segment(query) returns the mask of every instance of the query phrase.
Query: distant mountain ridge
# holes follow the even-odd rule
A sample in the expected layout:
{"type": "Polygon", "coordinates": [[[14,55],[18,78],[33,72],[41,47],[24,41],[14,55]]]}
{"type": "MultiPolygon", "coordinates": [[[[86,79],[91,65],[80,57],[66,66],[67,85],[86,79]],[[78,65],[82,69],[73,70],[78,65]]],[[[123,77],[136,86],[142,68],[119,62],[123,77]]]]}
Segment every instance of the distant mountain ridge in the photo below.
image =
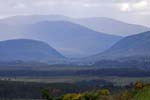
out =
{"type": "Polygon", "coordinates": [[[110,18],[102,17],[95,17],[91,18],[82,18],[77,20],[77,23],[81,25],[86,26],[86,27],[96,31],[98,32],[102,32],[112,34],[123,36],[133,35],[134,34],[141,33],[147,31],[149,31],[150,29],[147,27],[140,25],[126,23],[121,21],[110,18]]]}
{"type": "Polygon", "coordinates": [[[60,60],[65,59],[65,57],[58,52],[53,48],[48,45],[48,44],[41,41],[26,39],[12,39],[14,40],[0,41],[0,61],[8,62],[11,61],[22,61],[29,62],[27,61],[31,62],[33,61],[42,62],[48,62],[46,63],[56,62],[60,60]]]}
{"type": "Polygon", "coordinates": [[[60,15],[21,15],[19,16],[12,16],[2,19],[0,19],[0,22],[3,23],[14,26],[15,25],[21,25],[32,24],[37,23],[43,21],[54,21],[67,20],[72,19],[66,16],[60,15]]]}
{"type": "Polygon", "coordinates": [[[121,35],[125,36],[134,34],[139,33],[141,33],[145,31],[149,31],[150,29],[144,26],[140,25],[131,24],[120,21],[115,19],[104,17],[97,17],[81,18],[71,18],[66,16],[60,15],[21,15],[23,16],[19,15],[21,16],[13,16],[6,18],[0,20],[1,23],[4,23],[10,25],[19,27],[22,26],[29,24],[32,24],[37,23],[43,21],[69,21],[73,23],[79,24],[95,31],[99,32],[112,34],[117,35],[121,35]]]}

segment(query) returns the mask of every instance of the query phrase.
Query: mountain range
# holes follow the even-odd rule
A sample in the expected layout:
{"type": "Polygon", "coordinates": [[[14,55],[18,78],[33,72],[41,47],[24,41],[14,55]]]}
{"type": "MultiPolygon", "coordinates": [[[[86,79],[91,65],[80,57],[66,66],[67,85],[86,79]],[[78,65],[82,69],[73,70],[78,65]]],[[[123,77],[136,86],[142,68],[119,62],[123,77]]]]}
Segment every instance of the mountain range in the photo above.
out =
{"type": "Polygon", "coordinates": [[[65,57],[60,53],[52,47],[47,44],[47,43],[40,41],[28,39],[16,39],[4,41],[0,41],[0,61],[3,62],[19,61],[30,62],[43,62],[51,64],[70,64],[68,63],[75,64],[88,64],[92,62],[93,63],[105,65],[110,66],[114,65],[116,66],[120,65],[121,67],[123,63],[123,65],[132,66],[130,65],[134,66],[140,64],[140,66],[146,67],[142,64],[147,63],[150,58],[150,31],[147,31],[142,33],[125,37],[120,40],[108,49],[101,53],[95,55],[80,59],[76,59],[72,60],[65,57]],[[134,64],[132,63],[133,61],[134,63],[134,64]],[[138,64],[137,62],[138,60],[138,64]]]}
{"type": "Polygon", "coordinates": [[[128,35],[135,34],[149,30],[149,28],[143,26],[131,24],[126,23],[109,18],[100,17],[98,18],[78,18],[80,19],[74,18],[70,18],[65,16],[59,15],[28,15],[26,16],[14,16],[3,19],[0,20],[0,32],[1,37],[0,38],[2,40],[14,39],[19,38],[23,38],[40,40],[46,42],[50,45],[56,49],[61,53],[67,57],[74,58],[78,58],[85,57],[102,52],[106,50],[121,39],[122,37],[116,35],[128,35]]]}
{"type": "Polygon", "coordinates": [[[95,18],[72,18],[60,15],[28,15],[26,16],[14,16],[6,18],[0,20],[0,39],[3,40],[22,38],[33,39],[46,42],[47,43],[56,49],[62,54],[70,58],[80,58],[90,56],[99,53],[103,52],[109,48],[121,39],[123,38],[122,36],[118,36],[118,34],[121,35],[130,35],[135,34],[149,30],[149,28],[143,26],[125,23],[114,19],[101,17],[95,18]]]}
{"type": "Polygon", "coordinates": [[[66,56],[69,57],[84,57],[92,55],[96,53],[101,52],[107,49],[123,37],[112,35],[107,34],[94,31],[83,26],[66,21],[43,21],[41,22],[29,25],[24,29],[21,29],[22,32],[20,33],[24,34],[24,37],[27,38],[36,39],[44,41],[48,43],[55,48],[60,52],[66,56]]]}
{"type": "Polygon", "coordinates": [[[1,23],[4,23],[11,26],[16,26],[18,27],[26,25],[31,24],[37,23],[43,21],[67,21],[81,25],[93,30],[97,31],[98,32],[108,33],[111,34],[124,36],[129,35],[140,33],[149,30],[149,28],[141,25],[131,24],[114,19],[105,17],[97,17],[81,18],[73,18],[61,15],[21,15],[19,16],[13,16],[6,18],[0,20],[1,23]]]}

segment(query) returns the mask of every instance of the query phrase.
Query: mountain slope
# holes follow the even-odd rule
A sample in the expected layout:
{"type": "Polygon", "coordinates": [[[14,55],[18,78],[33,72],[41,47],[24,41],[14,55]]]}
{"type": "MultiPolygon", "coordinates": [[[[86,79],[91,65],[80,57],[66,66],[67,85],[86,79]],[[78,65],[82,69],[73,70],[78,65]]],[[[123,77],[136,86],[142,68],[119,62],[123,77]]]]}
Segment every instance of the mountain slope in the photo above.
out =
{"type": "Polygon", "coordinates": [[[114,45],[109,49],[104,52],[99,54],[92,57],[91,58],[99,60],[104,59],[114,59],[128,57],[149,57],[150,55],[150,31],[149,31],[135,35],[129,36],[122,39],[114,45]]]}
{"type": "Polygon", "coordinates": [[[54,47],[60,52],[69,57],[83,57],[92,55],[96,53],[101,52],[107,49],[123,37],[118,36],[101,33],[94,31],[80,25],[76,24],[66,21],[43,21],[41,22],[29,25],[24,29],[23,30],[22,28],[20,33],[24,34],[24,37],[34,39],[45,41],[50,44],[54,47]]]}
{"type": "Polygon", "coordinates": [[[102,17],[98,17],[94,18],[94,17],[92,18],[86,18],[78,19],[77,22],[79,24],[87,27],[96,31],[101,32],[113,34],[118,35],[125,36],[139,33],[144,32],[150,30],[149,28],[145,27],[140,25],[130,24],[124,22],[109,18],[102,17]]]}
{"type": "Polygon", "coordinates": [[[14,61],[18,60],[25,61],[42,61],[47,62],[56,61],[60,59],[64,59],[65,57],[63,56],[54,49],[51,47],[46,43],[40,41],[25,39],[15,39],[13,40],[1,41],[0,44],[0,61],[14,61]]]}

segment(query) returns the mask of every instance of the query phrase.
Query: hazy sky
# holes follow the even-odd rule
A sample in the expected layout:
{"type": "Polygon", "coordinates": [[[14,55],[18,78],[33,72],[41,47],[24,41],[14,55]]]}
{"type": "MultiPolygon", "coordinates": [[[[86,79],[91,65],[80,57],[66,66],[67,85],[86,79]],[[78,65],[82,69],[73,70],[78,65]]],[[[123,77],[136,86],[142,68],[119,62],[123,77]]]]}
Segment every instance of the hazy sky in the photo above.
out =
{"type": "Polygon", "coordinates": [[[108,17],[118,19],[120,20],[143,25],[150,27],[150,0],[0,0],[0,17],[4,17],[17,15],[28,14],[59,14],[68,16],[73,17],[108,17]]]}

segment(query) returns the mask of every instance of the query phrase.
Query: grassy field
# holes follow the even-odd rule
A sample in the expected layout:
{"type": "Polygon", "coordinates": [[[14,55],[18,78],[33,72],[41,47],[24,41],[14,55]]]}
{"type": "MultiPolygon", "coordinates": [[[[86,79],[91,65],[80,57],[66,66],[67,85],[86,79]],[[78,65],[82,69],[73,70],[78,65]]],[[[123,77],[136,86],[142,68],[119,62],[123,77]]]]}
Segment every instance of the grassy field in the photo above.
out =
{"type": "Polygon", "coordinates": [[[133,100],[150,100],[150,87],[147,87],[142,90],[138,92],[137,93],[134,98],[133,100]]]}

